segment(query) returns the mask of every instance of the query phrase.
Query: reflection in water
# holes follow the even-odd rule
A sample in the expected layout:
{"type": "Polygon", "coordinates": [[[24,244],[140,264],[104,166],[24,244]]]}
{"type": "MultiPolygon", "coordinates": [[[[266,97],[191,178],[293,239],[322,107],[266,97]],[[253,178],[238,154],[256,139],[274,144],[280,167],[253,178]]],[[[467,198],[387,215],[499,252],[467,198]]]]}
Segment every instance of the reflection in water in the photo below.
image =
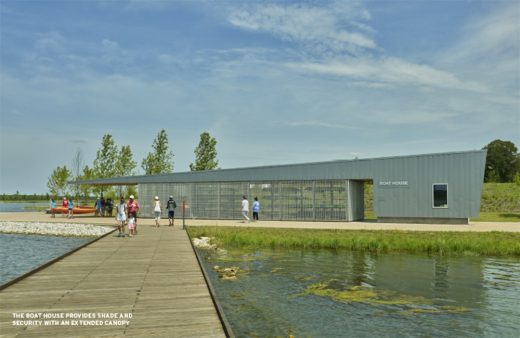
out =
{"type": "Polygon", "coordinates": [[[371,336],[395,337],[408,336],[436,336],[481,337],[514,336],[520,329],[517,319],[520,315],[518,304],[520,291],[520,261],[516,259],[486,259],[475,257],[432,257],[417,255],[394,254],[376,255],[357,252],[344,252],[265,249],[253,252],[230,250],[226,253],[206,252],[208,271],[215,265],[224,266],[237,266],[246,272],[233,281],[220,280],[216,271],[209,272],[218,297],[237,336],[279,336],[338,337],[371,336]]]}
{"type": "Polygon", "coordinates": [[[436,257],[433,259],[434,263],[434,278],[433,287],[435,291],[441,292],[446,292],[449,285],[448,282],[448,272],[449,266],[447,257],[444,256],[440,257],[436,257]]]}

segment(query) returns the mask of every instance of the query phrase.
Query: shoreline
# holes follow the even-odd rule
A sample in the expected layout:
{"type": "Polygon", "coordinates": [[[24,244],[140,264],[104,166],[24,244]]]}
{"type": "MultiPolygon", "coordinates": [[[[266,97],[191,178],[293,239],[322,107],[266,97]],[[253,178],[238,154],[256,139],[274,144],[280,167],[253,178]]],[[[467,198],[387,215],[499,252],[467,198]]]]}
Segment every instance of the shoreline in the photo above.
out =
{"type": "MultiPolygon", "coordinates": [[[[281,221],[261,220],[257,222],[243,223],[238,219],[213,220],[211,219],[185,219],[186,226],[210,226],[233,227],[310,229],[360,230],[394,230],[428,232],[446,231],[463,232],[509,232],[513,233],[520,232],[520,222],[480,222],[470,221],[469,224],[424,224],[402,223],[379,223],[373,220],[357,222],[331,221],[333,222],[307,221],[281,221]]],[[[116,226],[116,222],[115,215],[111,217],[104,217],[89,215],[77,215],[72,219],[68,219],[59,215],[52,219],[49,215],[42,212],[0,212],[0,221],[54,223],[81,224],[101,225],[111,227],[116,226]]],[[[142,218],[138,217],[138,226],[153,226],[155,223],[153,218],[142,218]]],[[[161,226],[168,226],[168,220],[164,214],[160,220],[161,226]]],[[[182,227],[182,218],[175,218],[175,227],[182,227]]]]}
{"type": "Polygon", "coordinates": [[[43,222],[35,221],[37,222],[17,221],[4,221],[0,219],[0,234],[36,235],[71,237],[97,237],[102,236],[114,230],[114,227],[110,227],[106,226],[89,224],[74,224],[62,222],[58,223],[52,222],[43,222]]]}
{"type": "Polygon", "coordinates": [[[265,248],[300,249],[324,249],[358,251],[374,253],[421,253],[439,255],[473,255],[486,257],[520,257],[520,233],[496,232],[441,232],[389,230],[351,230],[321,229],[305,229],[242,227],[188,227],[187,231],[192,238],[208,238],[209,242],[197,247],[210,250],[220,247],[265,248]]]}

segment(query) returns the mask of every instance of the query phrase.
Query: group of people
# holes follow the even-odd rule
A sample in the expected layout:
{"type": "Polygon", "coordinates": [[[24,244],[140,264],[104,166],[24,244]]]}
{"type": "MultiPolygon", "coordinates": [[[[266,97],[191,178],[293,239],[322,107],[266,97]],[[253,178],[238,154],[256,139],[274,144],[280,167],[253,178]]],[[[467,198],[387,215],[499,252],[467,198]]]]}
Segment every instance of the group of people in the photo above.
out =
{"type": "MultiPolygon", "coordinates": [[[[246,196],[244,195],[242,200],[241,207],[241,212],[243,220],[242,223],[249,222],[250,222],[250,218],[248,217],[249,207],[249,202],[246,196]]],[[[259,221],[260,204],[257,197],[255,197],[254,200],[252,207],[253,215],[253,221],[259,221]]]]}
{"type": "MultiPolygon", "coordinates": [[[[116,219],[118,224],[119,236],[125,236],[125,223],[128,228],[129,236],[133,236],[137,235],[137,212],[139,211],[140,207],[137,201],[135,200],[132,194],[129,199],[127,204],[122,196],[119,203],[116,207],[117,213],[116,219]]],[[[166,208],[168,210],[169,226],[174,226],[174,215],[177,205],[172,195],[170,196],[167,203],[166,208]]],[[[162,210],[160,200],[158,196],[155,196],[154,201],[154,206],[155,226],[160,228],[160,221],[162,210]]]]}
{"type": "Polygon", "coordinates": [[[125,224],[128,228],[128,232],[130,237],[137,235],[137,212],[139,211],[140,207],[138,203],[135,199],[133,195],[129,195],[129,199],[127,204],[123,196],[121,196],[119,204],[116,207],[117,212],[116,219],[119,233],[118,236],[125,236],[125,224]]]}
{"type": "MultiPolygon", "coordinates": [[[[67,217],[69,218],[73,218],[73,206],[74,206],[72,197],[66,198],[68,197],[63,197],[62,202],[62,208],[63,210],[67,210],[67,217]]],[[[51,197],[50,202],[50,207],[51,217],[55,219],[56,206],[56,202],[53,197],[51,197]]],[[[62,212],[62,217],[64,217],[66,212],[62,212]]]]}
{"type": "Polygon", "coordinates": [[[96,199],[96,200],[94,205],[96,210],[95,213],[96,216],[107,216],[112,217],[113,207],[113,202],[111,198],[109,198],[105,200],[102,194],[96,199]]]}
{"type": "MultiPolygon", "coordinates": [[[[116,219],[118,226],[119,236],[124,236],[125,224],[128,228],[129,235],[133,236],[137,234],[137,213],[141,207],[131,194],[127,203],[122,195],[119,203],[116,207],[117,212],[116,219]]],[[[102,195],[95,201],[96,216],[112,216],[113,204],[110,198],[105,201],[102,195]]],[[[168,212],[169,226],[174,226],[174,218],[177,205],[171,194],[166,204],[166,209],[168,212]]],[[[162,211],[161,203],[159,197],[155,195],[154,202],[154,210],[155,227],[160,227],[160,222],[162,211]]],[[[249,210],[249,201],[244,194],[241,204],[242,223],[251,221],[248,216],[249,210]]],[[[72,198],[63,197],[62,204],[62,208],[68,209],[68,218],[73,218],[73,202],[72,198]]],[[[260,204],[256,196],[252,205],[253,221],[259,221],[260,204]]],[[[51,198],[50,203],[51,217],[55,217],[56,202],[51,198]]]]}
{"type": "MultiPolygon", "coordinates": [[[[177,205],[171,194],[166,204],[166,210],[168,210],[169,227],[170,226],[174,226],[174,216],[177,205]]],[[[156,227],[160,227],[160,222],[162,211],[161,203],[159,197],[155,195],[154,202],[154,213],[155,225],[156,227]]]]}

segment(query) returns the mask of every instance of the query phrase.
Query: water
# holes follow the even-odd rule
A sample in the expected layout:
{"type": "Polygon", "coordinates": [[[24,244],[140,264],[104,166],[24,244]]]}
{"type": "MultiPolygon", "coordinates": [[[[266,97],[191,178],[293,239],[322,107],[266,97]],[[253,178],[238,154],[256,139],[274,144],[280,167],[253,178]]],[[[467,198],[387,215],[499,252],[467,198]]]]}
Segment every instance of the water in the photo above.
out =
{"type": "Polygon", "coordinates": [[[238,337],[286,337],[292,334],[296,337],[517,337],[520,327],[520,258],[447,257],[432,257],[419,255],[389,254],[374,255],[362,253],[321,251],[277,250],[264,249],[252,252],[246,252],[236,249],[224,254],[200,251],[205,256],[204,263],[226,316],[238,337]],[[221,280],[214,268],[215,264],[221,267],[240,267],[237,280],[221,280]]]}
{"type": "Polygon", "coordinates": [[[35,208],[38,207],[49,207],[49,203],[47,202],[16,202],[10,203],[0,202],[0,212],[19,212],[36,211],[35,208]]]}
{"type": "Polygon", "coordinates": [[[52,236],[28,235],[0,234],[0,284],[5,283],[77,247],[93,239],[82,237],[81,238],[52,236]]]}

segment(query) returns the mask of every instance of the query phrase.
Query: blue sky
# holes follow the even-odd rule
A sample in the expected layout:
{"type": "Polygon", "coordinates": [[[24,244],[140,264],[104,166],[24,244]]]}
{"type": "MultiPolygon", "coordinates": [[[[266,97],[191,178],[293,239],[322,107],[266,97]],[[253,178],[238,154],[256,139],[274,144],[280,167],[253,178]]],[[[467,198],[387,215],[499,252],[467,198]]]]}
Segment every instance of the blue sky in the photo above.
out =
{"type": "Polygon", "coordinates": [[[184,1],[106,0],[94,1],[28,1],[0,0],[0,193],[45,193],[48,176],[56,166],[71,165],[76,150],[81,148],[85,164],[91,165],[104,134],[111,133],[118,145],[130,145],[139,166],[160,129],[166,129],[174,155],[174,171],[188,171],[201,132],[207,131],[217,139],[218,158],[222,168],[359,158],[480,149],[494,139],[510,140],[520,147],[520,1],[184,1]]]}

